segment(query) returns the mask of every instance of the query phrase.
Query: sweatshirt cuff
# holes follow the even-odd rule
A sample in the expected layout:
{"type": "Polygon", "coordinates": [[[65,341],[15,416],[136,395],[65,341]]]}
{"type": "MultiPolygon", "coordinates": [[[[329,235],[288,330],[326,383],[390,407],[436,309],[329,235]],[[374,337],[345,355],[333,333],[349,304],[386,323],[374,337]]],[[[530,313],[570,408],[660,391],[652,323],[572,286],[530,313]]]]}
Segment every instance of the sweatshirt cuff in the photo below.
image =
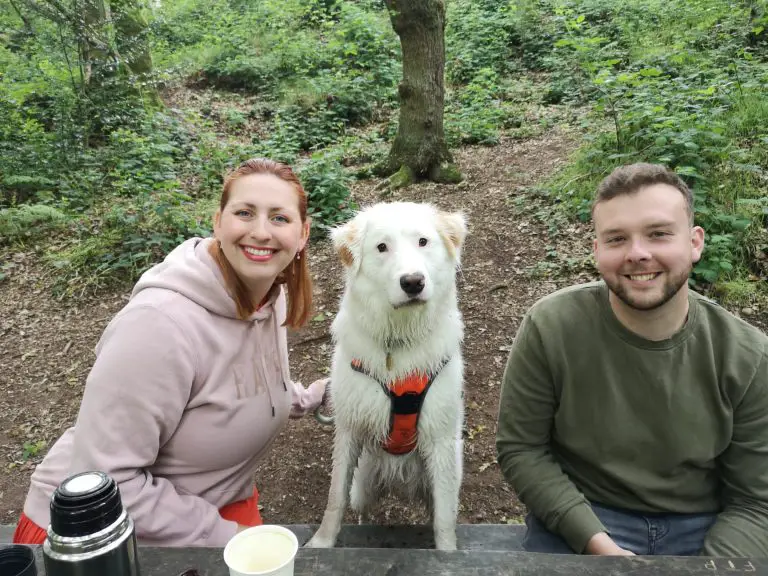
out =
{"type": "Polygon", "coordinates": [[[563,516],[558,525],[558,531],[563,538],[574,551],[579,554],[583,553],[589,540],[596,534],[607,531],[588,503],[582,503],[573,507],[563,516]]]}
{"type": "Polygon", "coordinates": [[[213,527],[213,529],[206,539],[205,546],[220,547],[224,547],[229,541],[233,537],[237,534],[238,523],[233,521],[227,520],[220,518],[213,527]]]}

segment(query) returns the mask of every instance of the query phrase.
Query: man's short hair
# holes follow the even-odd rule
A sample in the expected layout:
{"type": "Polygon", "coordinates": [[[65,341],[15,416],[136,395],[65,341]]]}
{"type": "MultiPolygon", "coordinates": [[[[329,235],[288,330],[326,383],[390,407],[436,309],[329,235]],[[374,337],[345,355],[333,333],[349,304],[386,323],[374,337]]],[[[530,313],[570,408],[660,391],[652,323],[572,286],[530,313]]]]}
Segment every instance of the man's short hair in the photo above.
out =
{"type": "Polygon", "coordinates": [[[623,195],[630,195],[636,193],[643,188],[657,184],[666,184],[679,190],[685,199],[690,222],[693,224],[694,218],[693,193],[680,176],[663,165],[646,163],[635,163],[618,167],[602,180],[598,187],[592,206],[592,213],[598,203],[623,195]]]}

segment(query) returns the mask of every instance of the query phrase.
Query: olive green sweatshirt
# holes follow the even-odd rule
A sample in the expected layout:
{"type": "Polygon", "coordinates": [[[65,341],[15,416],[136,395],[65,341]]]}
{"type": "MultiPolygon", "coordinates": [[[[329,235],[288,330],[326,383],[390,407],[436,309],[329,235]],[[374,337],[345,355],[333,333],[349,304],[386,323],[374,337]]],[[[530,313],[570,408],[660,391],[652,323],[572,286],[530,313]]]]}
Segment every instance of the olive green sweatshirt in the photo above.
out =
{"type": "Polygon", "coordinates": [[[591,536],[605,529],[589,505],[589,501],[639,512],[720,513],[706,537],[702,554],[718,556],[768,556],[768,336],[692,291],[687,325],[666,341],[649,341],[628,330],[617,320],[608,302],[608,290],[602,281],[563,289],[538,301],[525,316],[513,344],[502,384],[497,440],[498,459],[503,474],[527,508],[553,532],[561,535],[575,551],[582,552],[591,536]]]}

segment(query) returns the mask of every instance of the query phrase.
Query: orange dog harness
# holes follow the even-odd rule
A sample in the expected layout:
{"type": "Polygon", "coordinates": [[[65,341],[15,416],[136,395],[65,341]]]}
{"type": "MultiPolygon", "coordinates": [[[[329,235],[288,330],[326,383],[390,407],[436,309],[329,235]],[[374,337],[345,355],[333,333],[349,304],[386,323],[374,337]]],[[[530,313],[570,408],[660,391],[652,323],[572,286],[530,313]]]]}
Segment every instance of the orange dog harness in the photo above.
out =
{"type": "Polygon", "coordinates": [[[401,455],[409,453],[415,449],[417,443],[419,415],[425,398],[430,386],[448,360],[444,359],[434,372],[430,373],[415,371],[402,378],[390,383],[383,383],[372,376],[370,372],[365,369],[359,360],[352,360],[351,365],[352,369],[360,373],[364,374],[378,382],[391,401],[389,434],[382,446],[384,450],[393,455],[401,455]]]}

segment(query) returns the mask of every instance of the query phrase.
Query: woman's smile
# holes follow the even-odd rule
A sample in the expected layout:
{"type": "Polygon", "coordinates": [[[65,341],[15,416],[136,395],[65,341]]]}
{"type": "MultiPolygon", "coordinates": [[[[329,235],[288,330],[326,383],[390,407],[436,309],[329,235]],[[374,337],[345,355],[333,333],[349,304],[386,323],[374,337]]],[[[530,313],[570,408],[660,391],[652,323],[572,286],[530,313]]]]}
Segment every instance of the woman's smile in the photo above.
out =
{"type": "Polygon", "coordinates": [[[241,246],[242,249],[246,257],[250,260],[256,262],[264,262],[269,261],[278,250],[271,248],[261,247],[241,246]]]}

